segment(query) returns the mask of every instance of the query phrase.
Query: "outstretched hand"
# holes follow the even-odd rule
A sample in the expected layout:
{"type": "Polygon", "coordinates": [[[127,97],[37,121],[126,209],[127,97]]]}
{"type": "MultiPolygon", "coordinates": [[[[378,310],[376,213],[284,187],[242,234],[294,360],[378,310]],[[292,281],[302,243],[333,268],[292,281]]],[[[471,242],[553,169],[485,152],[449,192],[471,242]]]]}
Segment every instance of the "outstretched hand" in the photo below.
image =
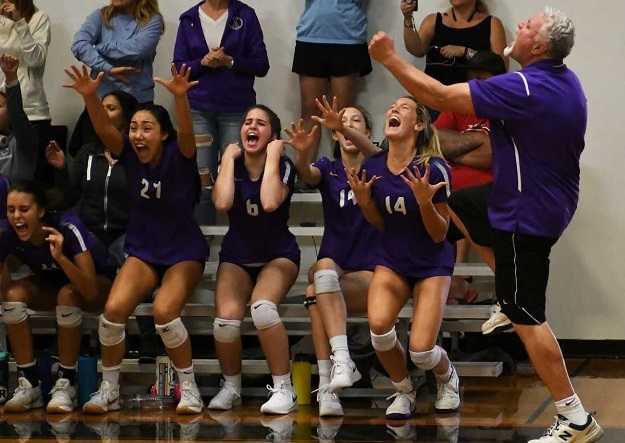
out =
{"type": "Polygon", "coordinates": [[[62,87],[73,89],[84,97],[95,95],[101,83],[104,76],[104,72],[99,72],[95,79],[91,78],[87,67],[83,65],[82,70],[72,64],[69,68],[65,68],[65,73],[69,76],[73,83],[65,84],[62,87]]]}
{"type": "Polygon", "coordinates": [[[172,62],[171,69],[171,73],[172,77],[168,80],[165,80],[158,77],[154,77],[154,81],[162,85],[176,97],[185,96],[188,90],[197,85],[200,81],[189,81],[191,69],[184,64],[178,70],[172,62]]]}
{"type": "Polygon", "coordinates": [[[319,98],[315,98],[315,102],[322,116],[312,116],[313,120],[314,120],[332,131],[342,132],[344,128],[343,121],[343,117],[345,109],[338,111],[337,98],[335,95],[331,104],[328,102],[327,97],[323,95],[321,101],[319,98]]]}
{"type": "Polygon", "coordinates": [[[419,206],[421,206],[431,202],[434,195],[442,188],[447,185],[447,182],[443,181],[433,185],[429,183],[431,169],[429,164],[427,165],[423,177],[420,173],[416,164],[412,169],[412,172],[409,166],[405,169],[401,176],[404,181],[410,188],[419,206]]]}
{"type": "Polygon", "coordinates": [[[319,127],[315,124],[308,132],[303,125],[303,119],[299,119],[297,122],[291,123],[291,128],[285,128],[285,131],[289,138],[285,142],[290,145],[298,152],[306,152],[314,148],[316,143],[315,136],[319,127]]]}

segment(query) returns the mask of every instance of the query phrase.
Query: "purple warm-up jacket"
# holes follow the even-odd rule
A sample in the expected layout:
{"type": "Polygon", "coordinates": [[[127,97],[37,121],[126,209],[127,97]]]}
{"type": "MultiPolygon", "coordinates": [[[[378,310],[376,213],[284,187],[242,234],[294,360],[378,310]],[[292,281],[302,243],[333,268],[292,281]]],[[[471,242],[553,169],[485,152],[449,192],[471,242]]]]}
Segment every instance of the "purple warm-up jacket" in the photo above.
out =
{"type": "Polygon", "coordinates": [[[221,43],[225,53],[233,57],[234,63],[233,68],[211,68],[201,65],[201,60],[209,51],[202,29],[198,10],[202,2],[181,14],[174,52],[174,62],[179,68],[183,63],[191,67],[191,80],[199,80],[200,84],[190,90],[188,94],[191,107],[196,110],[212,112],[241,112],[256,102],[256,95],[253,87],[255,78],[265,76],[269,69],[269,63],[260,23],[253,9],[238,0],[231,0],[228,9],[228,19],[221,43]]]}

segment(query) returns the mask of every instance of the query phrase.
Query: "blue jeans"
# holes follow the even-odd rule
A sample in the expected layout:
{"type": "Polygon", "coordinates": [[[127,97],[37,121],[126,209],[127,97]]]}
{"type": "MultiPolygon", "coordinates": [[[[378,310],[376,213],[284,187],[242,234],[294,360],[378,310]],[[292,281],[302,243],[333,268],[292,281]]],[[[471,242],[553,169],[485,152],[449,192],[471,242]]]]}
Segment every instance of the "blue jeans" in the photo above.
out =
{"type": "Polygon", "coordinates": [[[197,153],[197,163],[200,176],[209,174],[214,178],[216,177],[218,162],[220,155],[228,144],[239,142],[240,138],[240,127],[243,116],[243,113],[206,112],[192,109],[191,112],[194,132],[196,137],[197,153]]]}
{"type": "Polygon", "coordinates": [[[211,197],[211,190],[205,187],[215,182],[220,155],[228,144],[239,142],[240,138],[240,129],[243,113],[206,112],[191,109],[194,132],[196,138],[198,171],[203,185],[199,201],[195,209],[195,219],[201,225],[214,225],[216,218],[216,212],[211,197]]]}

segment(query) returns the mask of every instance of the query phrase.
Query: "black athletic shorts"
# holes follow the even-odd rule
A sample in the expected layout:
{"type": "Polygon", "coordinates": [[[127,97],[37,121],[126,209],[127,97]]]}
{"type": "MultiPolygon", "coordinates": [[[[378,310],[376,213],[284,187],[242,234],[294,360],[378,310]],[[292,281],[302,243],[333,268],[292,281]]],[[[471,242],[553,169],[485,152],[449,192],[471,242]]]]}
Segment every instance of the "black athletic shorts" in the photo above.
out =
{"type": "Polygon", "coordinates": [[[552,246],[556,243],[557,238],[549,238],[494,230],[493,235],[496,266],[495,281],[496,294],[504,314],[508,316],[513,323],[524,325],[539,325],[546,321],[545,309],[546,305],[546,291],[549,273],[549,257],[552,246]]]}
{"type": "MultiPolygon", "coordinates": [[[[464,188],[452,193],[448,201],[450,207],[466,227],[473,242],[481,246],[488,247],[493,247],[493,231],[488,218],[488,200],[492,186],[492,184],[486,184],[486,185],[464,188]]],[[[448,233],[448,240],[452,243],[464,238],[462,232],[451,222],[448,233]]]]}
{"type": "Polygon", "coordinates": [[[292,72],[306,76],[322,78],[337,77],[341,77],[356,74],[362,77],[367,75],[373,70],[366,43],[358,44],[337,44],[315,43],[296,41],[295,51],[292,68],[292,72]]]}

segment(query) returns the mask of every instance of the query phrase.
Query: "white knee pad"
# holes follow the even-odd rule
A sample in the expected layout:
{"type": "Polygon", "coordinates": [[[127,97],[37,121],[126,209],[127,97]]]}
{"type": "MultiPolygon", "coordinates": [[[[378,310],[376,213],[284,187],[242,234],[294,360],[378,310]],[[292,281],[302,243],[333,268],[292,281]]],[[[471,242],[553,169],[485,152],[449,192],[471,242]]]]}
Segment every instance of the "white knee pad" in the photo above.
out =
{"type": "Polygon", "coordinates": [[[188,337],[188,332],[180,317],[178,317],[173,320],[163,325],[156,324],[155,328],[162,340],[166,348],[174,349],[182,345],[188,337]]]}
{"type": "Polygon", "coordinates": [[[410,357],[413,363],[419,368],[425,370],[431,370],[438,365],[445,352],[442,348],[438,346],[434,346],[434,348],[428,351],[423,352],[419,352],[409,351],[410,357]]]}
{"type": "Polygon", "coordinates": [[[58,325],[64,327],[73,328],[77,327],[81,325],[82,321],[83,314],[81,308],[74,306],[70,306],[58,305],[56,308],[56,317],[58,325]]]}
{"type": "Polygon", "coordinates": [[[24,321],[28,318],[27,305],[23,302],[2,302],[2,318],[5,324],[18,324],[24,321]]]}
{"type": "Polygon", "coordinates": [[[105,346],[114,346],[124,341],[125,337],[125,324],[121,323],[115,323],[111,322],[105,318],[103,314],[99,318],[98,334],[100,343],[105,346]]]}
{"type": "Polygon", "coordinates": [[[266,300],[260,300],[253,303],[250,308],[252,320],[257,330],[262,330],[267,329],[281,322],[277,307],[273,302],[266,300]]]}
{"type": "Polygon", "coordinates": [[[372,347],[377,351],[388,351],[392,350],[395,346],[397,341],[397,337],[395,327],[394,325],[389,331],[383,334],[378,335],[370,331],[372,347]]]}
{"type": "Polygon", "coordinates": [[[314,273],[314,286],[316,295],[327,293],[340,292],[341,290],[339,280],[339,276],[335,270],[319,270],[314,273]]]}
{"type": "Polygon", "coordinates": [[[213,334],[215,341],[222,343],[231,343],[236,341],[240,336],[240,331],[241,321],[237,320],[232,320],[219,318],[215,318],[213,326],[213,334]]]}

